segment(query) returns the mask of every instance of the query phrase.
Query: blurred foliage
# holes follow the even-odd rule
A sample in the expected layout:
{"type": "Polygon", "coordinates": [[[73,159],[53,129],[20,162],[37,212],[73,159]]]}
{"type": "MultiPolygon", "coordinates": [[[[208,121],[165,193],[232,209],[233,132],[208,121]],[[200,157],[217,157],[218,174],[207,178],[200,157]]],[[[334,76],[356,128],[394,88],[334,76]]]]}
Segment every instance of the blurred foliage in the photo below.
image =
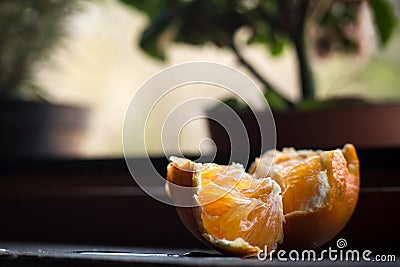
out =
{"type": "Polygon", "coordinates": [[[162,45],[163,34],[167,34],[169,28],[173,28],[174,35],[170,37],[170,41],[178,42],[182,42],[195,45],[202,45],[206,43],[211,42],[220,47],[231,47],[233,40],[233,36],[238,29],[244,26],[248,26],[252,31],[252,35],[248,43],[259,43],[266,44],[272,53],[277,55],[282,52],[284,45],[283,39],[279,38],[285,28],[277,25],[284,25],[285,18],[278,15],[278,6],[279,1],[259,1],[223,0],[150,0],[146,1],[136,0],[121,0],[124,2],[144,12],[150,19],[149,24],[144,31],[140,40],[140,45],[147,53],[160,59],[165,59],[165,49],[162,45]],[[267,20],[268,17],[271,21],[267,20]]]}
{"type": "MultiPolygon", "coordinates": [[[[363,44],[360,40],[360,33],[358,28],[360,18],[360,7],[365,2],[353,1],[336,1],[328,11],[320,22],[317,28],[318,35],[315,42],[315,47],[319,55],[324,56],[328,55],[333,52],[357,53],[363,44]]],[[[385,46],[394,32],[396,24],[396,18],[391,4],[386,0],[369,0],[368,2],[371,13],[374,20],[377,33],[379,39],[380,45],[385,46]]]]}
{"type": "Polygon", "coordinates": [[[2,0],[0,3],[0,76],[0,99],[27,98],[40,98],[40,88],[34,84],[34,68],[37,63],[47,59],[52,50],[60,41],[65,34],[65,21],[68,16],[77,9],[77,0],[2,0]]]}
{"type": "Polygon", "coordinates": [[[264,86],[266,90],[265,95],[272,107],[281,109],[294,104],[282,96],[243,56],[235,41],[235,34],[240,28],[245,27],[250,30],[251,34],[247,44],[258,43],[264,45],[272,55],[280,55],[287,45],[294,46],[299,64],[299,78],[304,102],[314,103],[315,97],[314,80],[309,61],[308,48],[315,49],[322,57],[334,52],[357,53],[361,47],[358,28],[360,24],[360,11],[363,5],[368,4],[375,22],[376,30],[380,39],[380,44],[385,45],[391,36],[396,25],[396,19],[389,0],[344,1],[340,0],[192,0],[120,0],[123,2],[145,13],[149,19],[149,23],[141,35],[140,47],[148,54],[163,61],[166,57],[166,45],[172,42],[180,42],[196,45],[202,45],[210,42],[220,47],[227,47],[235,54],[239,62],[249,69],[264,86]]]}
{"type": "Polygon", "coordinates": [[[387,1],[383,0],[369,0],[370,5],[373,15],[377,29],[378,34],[380,38],[381,45],[386,45],[388,41],[393,34],[395,29],[396,24],[396,19],[395,15],[393,11],[393,7],[387,1]]]}

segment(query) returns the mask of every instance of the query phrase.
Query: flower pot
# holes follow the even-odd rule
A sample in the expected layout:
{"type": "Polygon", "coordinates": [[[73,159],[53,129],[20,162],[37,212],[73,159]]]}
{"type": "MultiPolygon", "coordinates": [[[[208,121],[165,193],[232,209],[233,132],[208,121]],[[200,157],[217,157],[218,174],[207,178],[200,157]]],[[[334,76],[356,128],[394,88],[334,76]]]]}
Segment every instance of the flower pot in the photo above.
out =
{"type": "MultiPolygon", "coordinates": [[[[400,105],[359,105],[351,107],[343,107],[335,109],[312,111],[297,111],[293,110],[285,112],[281,112],[277,111],[273,112],[276,128],[276,134],[277,148],[288,147],[320,149],[327,149],[341,147],[346,143],[353,143],[359,148],[373,149],[378,148],[389,148],[400,147],[400,105]]],[[[248,131],[252,155],[257,156],[259,153],[260,142],[261,138],[254,115],[246,111],[238,113],[248,131]]],[[[230,145],[228,136],[224,129],[214,121],[209,121],[209,126],[211,137],[216,144],[218,150],[223,151],[229,151],[230,145]]],[[[208,111],[210,117],[217,117],[222,120],[224,114],[218,114],[218,109],[208,111]]]]}
{"type": "Polygon", "coordinates": [[[25,158],[48,157],[71,157],[80,155],[82,148],[81,144],[87,127],[88,117],[88,111],[82,108],[70,106],[64,106],[38,102],[16,101],[11,102],[0,102],[0,158],[25,158]]]}

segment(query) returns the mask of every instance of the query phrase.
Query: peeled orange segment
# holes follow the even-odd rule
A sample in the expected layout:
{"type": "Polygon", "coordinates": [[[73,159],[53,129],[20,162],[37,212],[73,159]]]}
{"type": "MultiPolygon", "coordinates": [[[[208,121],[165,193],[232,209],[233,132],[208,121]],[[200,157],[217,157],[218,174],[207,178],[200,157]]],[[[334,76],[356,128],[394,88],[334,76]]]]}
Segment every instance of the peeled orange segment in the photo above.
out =
{"type": "Polygon", "coordinates": [[[167,170],[167,181],[181,186],[190,187],[189,194],[184,195],[175,193],[173,188],[166,185],[172,199],[187,197],[195,207],[177,207],[178,214],[185,225],[194,235],[226,254],[247,257],[267,248],[267,253],[276,248],[277,243],[281,243],[284,235],[283,246],[300,248],[320,246],[334,237],[345,225],[350,218],[356,206],[359,190],[359,162],[354,145],[348,144],[344,148],[330,151],[296,150],[292,148],[286,148],[281,151],[269,150],[252,164],[248,175],[241,164],[223,166],[211,163],[199,164],[186,159],[172,158],[167,170]]]}
{"type": "MultiPolygon", "coordinates": [[[[183,222],[197,236],[201,236],[215,247],[225,253],[245,257],[254,255],[266,247],[270,250],[275,249],[278,242],[283,240],[283,212],[280,186],[274,181],[269,178],[255,178],[245,172],[243,166],[239,164],[234,164],[227,166],[223,166],[215,164],[198,164],[185,159],[172,158],[172,162],[168,167],[167,177],[168,181],[180,185],[197,187],[193,197],[195,208],[178,208],[178,212],[183,222]],[[192,229],[195,224],[198,229],[192,229]]],[[[174,194],[170,192],[173,199],[174,194]]]]}
{"type": "Polygon", "coordinates": [[[249,171],[256,177],[270,176],[281,186],[285,220],[284,229],[285,239],[283,243],[288,247],[314,247],[322,245],[334,237],[345,225],[350,218],[356,206],[359,190],[359,162],[354,145],[348,144],[342,150],[338,149],[330,151],[296,150],[292,148],[288,148],[281,151],[273,150],[267,152],[254,163],[249,171]]]}
{"type": "Polygon", "coordinates": [[[270,154],[274,151],[267,152],[268,159],[262,155],[261,159],[257,159],[255,164],[251,167],[250,172],[254,172],[255,177],[270,176],[280,185],[282,189],[284,213],[285,214],[300,210],[305,211],[311,211],[319,208],[325,205],[327,200],[327,193],[329,190],[329,185],[326,173],[323,169],[320,155],[314,151],[304,150],[298,152],[292,148],[286,148],[281,152],[275,150],[275,159],[271,162],[270,154]]]}

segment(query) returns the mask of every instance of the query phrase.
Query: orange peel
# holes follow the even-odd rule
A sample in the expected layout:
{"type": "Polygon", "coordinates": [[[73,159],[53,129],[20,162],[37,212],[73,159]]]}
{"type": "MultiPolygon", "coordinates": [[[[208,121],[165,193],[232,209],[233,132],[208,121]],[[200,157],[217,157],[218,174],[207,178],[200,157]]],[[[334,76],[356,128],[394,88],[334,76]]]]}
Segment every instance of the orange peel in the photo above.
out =
{"type": "MultiPolygon", "coordinates": [[[[297,248],[310,248],[322,245],[339,233],[349,220],[356,206],[359,190],[359,163],[355,147],[348,143],[344,148],[329,151],[297,150],[290,148],[268,151],[255,161],[247,174],[241,164],[234,163],[228,166],[211,163],[202,164],[183,159],[172,157],[167,169],[167,180],[178,185],[193,188],[193,207],[177,207],[178,214],[186,227],[197,237],[225,254],[243,257],[253,256],[266,248],[270,251],[276,248],[281,242],[284,247],[297,248]]],[[[178,197],[170,187],[168,191],[172,199],[178,197]]]]}

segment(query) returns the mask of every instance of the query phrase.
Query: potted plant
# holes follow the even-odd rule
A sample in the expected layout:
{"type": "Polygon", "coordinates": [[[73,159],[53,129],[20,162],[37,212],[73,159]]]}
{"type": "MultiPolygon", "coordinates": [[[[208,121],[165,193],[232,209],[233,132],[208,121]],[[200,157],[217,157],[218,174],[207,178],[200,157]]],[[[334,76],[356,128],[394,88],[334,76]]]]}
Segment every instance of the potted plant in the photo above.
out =
{"type": "MultiPolygon", "coordinates": [[[[201,45],[210,42],[220,47],[228,48],[242,65],[249,70],[264,87],[266,97],[273,111],[276,125],[278,147],[291,146],[310,148],[329,148],[341,146],[348,141],[362,148],[400,146],[400,125],[398,121],[400,114],[400,105],[373,105],[362,99],[317,99],[313,72],[310,61],[311,54],[327,55],[333,52],[348,53],[358,53],[362,43],[355,32],[361,19],[360,10],[368,8],[372,16],[380,45],[385,46],[393,33],[396,25],[396,19],[390,1],[384,0],[359,0],[353,1],[335,0],[319,1],[293,0],[245,1],[214,1],[210,0],[174,1],[155,0],[151,1],[129,0],[122,1],[144,12],[149,18],[149,22],[140,39],[140,46],[150,55],[159,59],[165,59],[165,51],[161,41],[180,42],[196,45],[201,45]],[[260,43],[266,46],[273,55],[280,55],[285,46],[291,46],[297,55],[299,81],[301,90],[301,98],[295,104],[280,94],[269,81],[264,78],[262,71],[258,70],[246,59],[235,39],[235,33],[243,27],[248,28],[251,33],[247,44],[260,43]]],[[[250,140],[254,147],[259,147],[260,136],[251,129],[258,129],[256,122],[247,109],[234,99],[228,99],[227,103],[237,110],[250,134],[250,140]]],[[[210,129],[214,140],[220,149],[229,149],[229,139],[223,129],[215,123],[210,122],[210,129]]],[[[218,112],[217,109],[209,112],[218,112]]],[[[253,154],[259,153],[253,150],[253,154]]]]}
{"type": "Polygon", "coordinates": [[[67,17],[77,9],[77,1],[31,0],[24,0],[14,1],[9,0],[0,2],[0,33],[2,37],[0,43],[0,152],[1,158],[30,157],[70,156],[79,154],[79,141],[86,127],[87,110],[78,107],[50,104],[47,100],[43,90],[35,82],[35,67],[49,58],[49,54],[55,46],[59,44],[65,35],[64,26],[67,17]]]}

